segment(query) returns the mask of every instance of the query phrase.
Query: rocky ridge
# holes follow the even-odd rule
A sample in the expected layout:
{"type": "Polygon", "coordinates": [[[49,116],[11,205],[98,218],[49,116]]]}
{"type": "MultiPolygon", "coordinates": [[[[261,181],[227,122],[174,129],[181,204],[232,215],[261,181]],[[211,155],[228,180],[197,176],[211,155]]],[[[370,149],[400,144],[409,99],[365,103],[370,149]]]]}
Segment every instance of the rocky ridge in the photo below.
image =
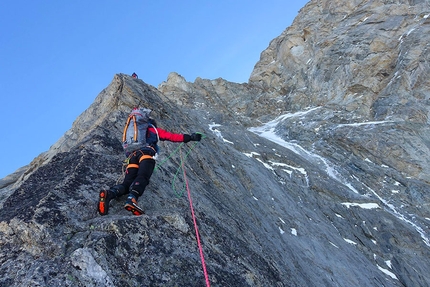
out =
{"type": "Polygon", "coordinates": [[[60,140],[26,167],[0,182],[0,286],[204,286],[204,279],[188,203],[180,174],[181,156],[173,143],[163,143],[158,167],[141,201],[147,215],[138,217],[131,216],[122,207],[123,201],[113,203],[109,216],[100,217],[95,210],[98,192],[121,179],[123,156],[120,143],[123,125],[130,108],[138,104],[151,108],[160,126],[176,132],[202,131],[206,137],[195,146],[188,144],[181,147],[181,154],[192,150],[184,163],[191,190],[211,286],[429,286],[429,165],[429,127],[428,36],[430,8],[427,1],[320,1],[309,1],[291,26],[269,44],[246,84],[231,83],[222,79],[210,80],[197,78],[192,84],[174,72],[157,89],[127,75],[118,74],[60,140]]]}

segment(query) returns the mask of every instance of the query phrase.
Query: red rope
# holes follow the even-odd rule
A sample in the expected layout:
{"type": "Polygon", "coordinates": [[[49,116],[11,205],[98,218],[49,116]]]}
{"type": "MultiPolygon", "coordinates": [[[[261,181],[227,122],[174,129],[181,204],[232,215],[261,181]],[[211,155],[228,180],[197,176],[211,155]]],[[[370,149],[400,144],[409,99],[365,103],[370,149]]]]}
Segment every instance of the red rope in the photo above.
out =
{"type": "Polygon", "coordinates": [[[200,255],[204,274],[206,282],[206,286],[209,287],[210,285],[209,279],[204,258],[202,246],[200,240],[197,223],[196,222],[196,218],[194,212],[191,195],[190,189],[189,187],[183,160],[182,159],[182,153],[180,152],[181,161],[183,172],[185,182],[189,200],[191,212],[195,229],[196,237],[198,245],[200,255]]]}

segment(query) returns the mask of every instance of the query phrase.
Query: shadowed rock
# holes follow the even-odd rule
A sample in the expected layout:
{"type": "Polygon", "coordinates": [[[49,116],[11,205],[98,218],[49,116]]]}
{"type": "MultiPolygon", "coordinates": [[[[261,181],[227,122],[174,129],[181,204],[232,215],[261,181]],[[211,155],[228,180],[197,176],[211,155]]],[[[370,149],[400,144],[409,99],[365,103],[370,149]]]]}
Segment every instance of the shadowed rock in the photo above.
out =
{"type": "Polygon", "coordinates": [[[197,78],[192,84],[174,72],[157,89],[125,74],[115,75],[110,85],[99,94],[92,105],[77,118],[72,127],[60,140],[26,167],[0,181],[0,286],[204,286],[205,281],[181,168],[181,158],[189,152],[184,164],[190,189],[210,282],[212,286],[428,286],[430,268],[429,215],[429,83],[428,79],[429,7],[426,1],[311,1],[301,11],[293,23],[263,51],[247,84],[197,78]],[[139,203],[147,213],[137,218],[123,208],[124,198],[112,202],[109,215],[101,217],[96,210],[98,192],[121,180],[124,157],[121,144],[122,129],[129,111],[138,104],[154,110],[153,115],[160,127],[178,133],[202,132],[206,136],[201,142],[184,144],[177,151],[178,143],[162,142],[156,170],[139,203]]]}

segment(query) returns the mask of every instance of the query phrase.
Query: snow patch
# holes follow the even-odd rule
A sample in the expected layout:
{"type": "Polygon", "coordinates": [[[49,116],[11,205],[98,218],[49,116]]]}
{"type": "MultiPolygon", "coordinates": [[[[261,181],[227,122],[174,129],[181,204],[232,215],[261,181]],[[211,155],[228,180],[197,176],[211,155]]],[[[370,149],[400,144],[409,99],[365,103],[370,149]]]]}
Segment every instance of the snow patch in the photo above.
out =
{"type": "Polygon", "coordinates": [[[365,209],[372,209],[379,208],[379,205],[376,203],[350,203],[346,202],[341,204],[344,205],[348,208],[352,207],[350,206],[359,207],[365,209]]]}
{"type": "Polygon", "coordinates": [[[392,264],[390,260],[386,260],[385,262],[387,266],[391,269],[392,269],[392,264]]]}
{"type": "Polygon", "coordinates": [[[394,279],[398,280],[398,279],[395,274],[390,271],[386,269],[381,267],[382,266],[377,265],[378,269],[381,271],[385,274],[389,276],[394,279]]]}
{"type": "Polygon", "coordinates": [[[341,124],[337,125],[337,128],[342,127],[349,126],[358,127],[356,126],[369,125],[376,125],[390,123],[394,123],[394,121],[375,121],[371,122],[365,122],[357,123],[345,124],[341,124]]]}
{"type": "Polygon", "coordinates": [[[343,238],[346,242],[353,245],[357,245],[357,243],[349,239],[345,238],[343,238]]]}
{"type": "Polygon", "coordinates": [[[256,156],[260,156],[260,154],[255,152],[250,152],[252,153],[244,153],[244,155],[245,155],[250,158],[251,158],[255,155],[256,156]]]}
{"type": "Polygon", "coordinates": [[[234,144],[234,143],[225,139],[222,135],[220,130],[216,129],[216,127],[220,127],[222,125],[213,123],[211,124],[209,124],[209,130],[210,130],[219,138],[224,142],[232,144],[234,144]]]}
{"type": "Polygon", "coordinates": [[[329,241],[330,244],[336,248],[340,248],[338,246],[333,243],[329,241]]]}

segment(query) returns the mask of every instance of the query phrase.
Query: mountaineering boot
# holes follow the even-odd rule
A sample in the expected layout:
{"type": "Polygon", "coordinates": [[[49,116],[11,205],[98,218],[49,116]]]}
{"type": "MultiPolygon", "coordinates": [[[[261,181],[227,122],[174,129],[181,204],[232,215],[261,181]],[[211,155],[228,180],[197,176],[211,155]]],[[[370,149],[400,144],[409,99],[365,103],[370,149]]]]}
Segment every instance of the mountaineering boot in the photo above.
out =
{"type": "Polygon", "coordinates": [[[108,213],[109,205],[110,201],[116,197],[116,193],[115,191],[107,190],[102,190],[99,194],[98,211],[100,215],[107,215],[108,213]]]}
{"type": "Polygon", "coordinates": [[[133,213],[135,215],[140,215],[144,214],[143,208],[142,210],[137,204],[137,201],[135,197],[131,195],[127,198],[124,208],[129,211],[133,213]]]}

